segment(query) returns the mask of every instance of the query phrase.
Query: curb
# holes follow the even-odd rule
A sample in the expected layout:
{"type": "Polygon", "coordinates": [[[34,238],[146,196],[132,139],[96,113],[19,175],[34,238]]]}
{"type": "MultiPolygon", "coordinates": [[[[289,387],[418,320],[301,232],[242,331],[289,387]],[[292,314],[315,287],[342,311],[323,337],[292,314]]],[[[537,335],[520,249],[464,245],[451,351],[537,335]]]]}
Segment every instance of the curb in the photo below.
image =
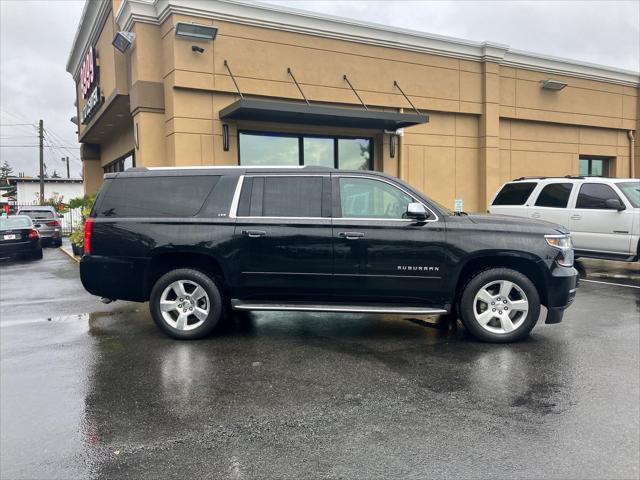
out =
{"type": "Polygon", "coordinates": [[[80,260],[76,257],[70,252],[63,247],[58,247],[60,251],[61,251],[77,263],[79,263],[80,260]]]}

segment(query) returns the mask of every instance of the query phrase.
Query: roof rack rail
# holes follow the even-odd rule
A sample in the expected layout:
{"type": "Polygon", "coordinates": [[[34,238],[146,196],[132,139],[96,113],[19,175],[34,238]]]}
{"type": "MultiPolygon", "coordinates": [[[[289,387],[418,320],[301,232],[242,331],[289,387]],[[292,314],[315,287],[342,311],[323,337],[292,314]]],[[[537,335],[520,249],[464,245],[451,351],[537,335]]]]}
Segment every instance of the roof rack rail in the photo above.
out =
{"type": "Polygon", "coordinates": [[[525,176],[514,179],[512,181],[532,180],[555,179],[559,179],[563,178],[568,179],[585,179],[586,177],[578,175],[567,175],[563,176],[525,176]]]}

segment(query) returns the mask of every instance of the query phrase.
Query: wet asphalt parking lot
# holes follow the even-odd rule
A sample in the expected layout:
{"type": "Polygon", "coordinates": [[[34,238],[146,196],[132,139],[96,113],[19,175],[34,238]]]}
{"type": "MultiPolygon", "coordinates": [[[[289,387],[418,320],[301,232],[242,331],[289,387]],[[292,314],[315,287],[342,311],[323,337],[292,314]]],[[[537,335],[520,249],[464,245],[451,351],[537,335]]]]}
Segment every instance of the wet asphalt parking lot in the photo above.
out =
{"type": "MultiPolygon", "coordinates": [[[[469,338],[463,328],[430,327],[436,318],[286,313],[253,314],[233,322],[221,336],[194,342],[179,342],[165,337],[153,324],[146,305],[120,302],[105,306],[82,290],[75,263],[58,249],[47,249],[42,262],[0,261],[1,421],[1,478],[387,478],[638,478],[640,460],[639,361],[640,289],[583,281],[574,304],[561,325],[538,324],[528,341],[509,345],[480,344],[469,338]]],[[[637,277],[612,277],[620,283],[638,284],[637,277]]],[[[601,263],[592,267],[606,273],[595,281],[611,281],[601,263]]]]}

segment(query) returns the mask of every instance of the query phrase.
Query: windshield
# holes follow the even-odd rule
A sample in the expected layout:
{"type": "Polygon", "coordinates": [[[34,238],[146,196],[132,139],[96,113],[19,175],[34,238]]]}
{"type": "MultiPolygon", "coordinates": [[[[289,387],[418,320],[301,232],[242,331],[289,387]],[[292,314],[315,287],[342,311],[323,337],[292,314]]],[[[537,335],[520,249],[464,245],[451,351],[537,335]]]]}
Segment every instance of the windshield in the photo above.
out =
{"type": "Polygon", "coordinates": [[[640,208],[640,182],[621,182],[616,184],[626,197],[634,208],[640,208]]]}
{"type": "Polygon", "coordinates": [[[17,216],[12,217],[0,217],[0,230],[4,230],[24,228],[31,228],[31,223],[29,218],[17,216]]]}
{"type": "Polygon", "coordinates": [[[19,215],[26,215],[33,219],[46,219],[53,218],[54,216],[53,212],[45,210],[21,210],[19,215]]]}

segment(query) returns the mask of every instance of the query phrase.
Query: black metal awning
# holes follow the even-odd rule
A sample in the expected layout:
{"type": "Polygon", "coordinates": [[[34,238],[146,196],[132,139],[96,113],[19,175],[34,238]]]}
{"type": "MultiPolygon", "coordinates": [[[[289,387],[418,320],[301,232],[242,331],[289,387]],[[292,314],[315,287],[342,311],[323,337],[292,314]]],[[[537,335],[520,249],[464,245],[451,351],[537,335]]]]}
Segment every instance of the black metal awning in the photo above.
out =
{"type": "Polygon", "coordinates": [[[385,130],[395,130],[419,124],[428,123],[429,119],[428,115],[413,113],[403,113],[365,110],[358,108],[347,108],[297,103],[282,101],[249,99],[243,98],[220,110],[220,118],[224,120],[236,120],[257,121],[352,128],[361,128],[385,130]]]}

